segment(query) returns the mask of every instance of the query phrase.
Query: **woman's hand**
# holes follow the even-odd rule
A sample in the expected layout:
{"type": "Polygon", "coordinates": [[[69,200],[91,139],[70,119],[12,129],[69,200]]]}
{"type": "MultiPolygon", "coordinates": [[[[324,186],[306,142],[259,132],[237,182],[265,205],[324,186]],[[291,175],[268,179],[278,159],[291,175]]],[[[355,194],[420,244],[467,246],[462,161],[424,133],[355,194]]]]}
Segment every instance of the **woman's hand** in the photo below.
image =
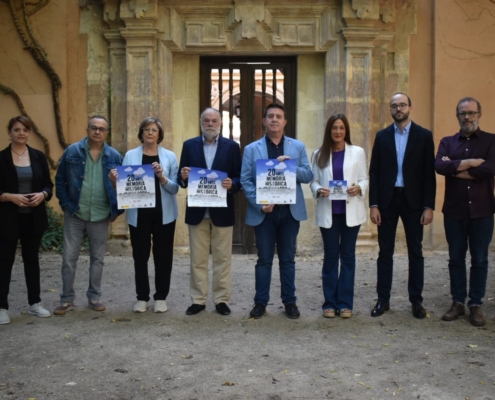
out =
{"type": "Polygon", "coordinates": [[[37,193],[33,193],[25,195],[28,199],[28,206],[31,207],[36,207],[42,203],[45,199],[45,195],[41,192],[37,193]]]}
{"type": "Polygon", "coordinates": [[[15,194],[9,193],[8,196],[8,201],[12,202],[13,203],[17,206],[22,208],[26,207],[30,207],[29,197],[26,197],[30,195],[26,194],[15,194]]]}
{"type": "Polygon", "coordinates": [[[348,195],[353,197],[359,195],[361,193],[361,189],[359,185],[354,185],[350,187],[349,187],[347,191],[348,195]]]}
{"type": "Polygon", "coordinates": [[[116,187],[116,183],[118,179],[118,173],[117,169],[111,169],[108,175],[108,177],[111,183],[114,188],[116,187]]]}
{"type": "Polygon", "coordinates": [[[168,183],[168,179],[163,175],[163,167],[157,162],[155,162],[151,164],[156,176],[160,181],[160,182],[162,185],[166,185],[168,183]]]}

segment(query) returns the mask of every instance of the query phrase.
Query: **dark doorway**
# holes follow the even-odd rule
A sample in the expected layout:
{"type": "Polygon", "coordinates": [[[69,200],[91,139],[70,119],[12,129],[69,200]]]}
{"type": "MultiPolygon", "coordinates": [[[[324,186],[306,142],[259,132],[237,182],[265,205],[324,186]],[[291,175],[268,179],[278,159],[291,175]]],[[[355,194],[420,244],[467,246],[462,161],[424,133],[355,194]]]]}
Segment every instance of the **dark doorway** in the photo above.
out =
{"type": "MultiPolygon", "coordinates": [[[[221,112],[223,119],[222,135],[234,140],[240,144],[242,154],[245,146],[256,140],[260,139],[264,134],[264,128],[262,122],[263,112],[267,105],[275,102],[284,105],[288,122],[285,129],[286,136],[296,137],[295,131],[296,123],[296,89],[297,85],[296,72],[296,57],[201,57],[200,104],[201,110],[207,107],[217,108],[221,112]]],[[[244,224],[247,202],[243,194],[239,193],[236,197],[236,223],[234,227],[233,246],[233,252],[239,254],[256,253],[253,228],[244,224]]]]}

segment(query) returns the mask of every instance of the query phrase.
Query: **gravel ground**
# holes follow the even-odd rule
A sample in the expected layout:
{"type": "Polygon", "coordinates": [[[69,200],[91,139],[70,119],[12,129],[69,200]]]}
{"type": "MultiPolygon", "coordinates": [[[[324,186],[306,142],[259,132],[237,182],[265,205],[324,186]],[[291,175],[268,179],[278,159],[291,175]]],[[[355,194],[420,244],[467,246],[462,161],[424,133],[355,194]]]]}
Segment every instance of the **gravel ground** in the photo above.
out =
{"type": "MultiPolygon", "coordinates": [[[[232,314],[226,317],[217,314],[210,299],[206,310],[195,316],[185,316],[185,310],[190,305],[188,255],[176,255],[167,313],[155,314],[150,310],[142,315],[131,312],[135,299],[132,259],[124,248],[115,245],[106,258],[102,299],[108,310],[98,313],[88,308],[85,296],[88,274],[89,256],[81,255],[76,280],[77,308],[62,317],[38,318],[27,314],[27,301],[22,265],[16,260],[11,286],[10,303],[11,325],[0,326],[0,399],[354,399],[495,399],[495,280],[490,270],[484,309],[488,322],[483,328],[473,327],[465,318],[452,322],[443,322],[440,318],[450,305],[449,285],[446,252],[426,253],[424,303],[429,315],[425,320],[413,319],[407,297],[407,256],[396,255],[391,310],[380,318],[370,318],[370,311],[376,299],[375,286],[376,274],[375,253],[358,255],[354,313],[351,319],[324,319],[321,315],[322,294],[320,274],[322,255],[297,256],[296,282],[301,319],[291,320],[286,317],[280,299],[278,268],[274,269],[268,314],[259,320],[249,319],[254,291],[254,274],[255,256],[235,255],[233,262],[232,314]]],[[[61,255],[45,254],[41,256],[42,298],[44,305],[52,311],[59,302],[61,255]]]]}

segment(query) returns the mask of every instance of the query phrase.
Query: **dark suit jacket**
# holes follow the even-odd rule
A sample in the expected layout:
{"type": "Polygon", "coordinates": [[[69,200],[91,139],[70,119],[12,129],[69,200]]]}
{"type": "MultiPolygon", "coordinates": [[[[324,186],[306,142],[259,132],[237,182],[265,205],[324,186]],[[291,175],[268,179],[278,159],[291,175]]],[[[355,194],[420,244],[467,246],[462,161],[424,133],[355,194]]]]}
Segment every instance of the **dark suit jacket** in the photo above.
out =
{"type": "MultiPolygon", "coordinates": [[[[403,161],[403,174],[405,195],[409,206],[414,209],[434,208],[435,204],[436,182],[434,165],[435,161],[433,136],[432,132],[412,122],[403,161]]],[[[398,171],[397,155],[395,143],[394,128],[393,124],[377,133],[372,152],[370,170],[369,206],[377,205],[381,209],[387,208],[391,202],[393,194],[398,171]]]]}
{"type": "MultiPolygon", "coordinates": [[[[227,173],[228,177],[232,179],[232,187],[227,194],[227,208],[209,208],[210,217],[214,225],[220,227],[233,226],[235,222],[234,200],[233,195],[241,189],[240,179],[241,165],[241,159],[240,148],[238,144],[232,140],[219,136],[217,150],[212,165],[211,169],[221,171],[227,173]]],[[[203,142],[203,137],[199,136],[184,142],[180,160],[178,176],[177,181],[182,188],[187,188],[189,182],[182,180],[180,172],[183,167],[207,168],[206,160],[204,155],[203,142]]],[[[202,207],[192,207],[186,206],[185,223],[191,225],[198,225],[203,219],[205,214],[206,208],[202,207]]]]}
{"type": "MultiPolygon", "coordinates": [[[[27,146],[30,158],[33,173],[32,186],[33,192],[40,192],[44,191],[48,193],[47,202],[52,196],[52,192],[53,184],[50,177],[50,173],[45,155],[40,151],[27,146]]],[[[18,179],[16,170],[13,162],[10,145],[0,153],[0,197],[5,193],[18,194],[18,179]]],[[[18,214],[18,208],[13,202],[0,202],[0,235],[5,238],[18,235],[18,224],[17,220],[18,214]]],[[[48,225],[47,213],[44,201],[38,206],[33,208],[34,227],[35,233],[42,233],[47,229],[48,225]]]]}

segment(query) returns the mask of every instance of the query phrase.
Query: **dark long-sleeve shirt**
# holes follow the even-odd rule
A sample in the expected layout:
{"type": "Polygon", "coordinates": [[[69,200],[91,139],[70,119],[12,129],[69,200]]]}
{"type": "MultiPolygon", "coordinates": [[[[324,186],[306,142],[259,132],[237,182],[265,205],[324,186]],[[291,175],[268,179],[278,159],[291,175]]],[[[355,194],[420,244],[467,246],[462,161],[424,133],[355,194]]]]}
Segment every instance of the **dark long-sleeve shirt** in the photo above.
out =
{"type": "Polygon", "coordinates": [[[435,162],[435,169],[437,173],[445,176],[445,193],[442,211],[446,216],[455,219],[464,219],[485,217],[495,213],[494,181],[495,169],[495,135],[479,130],[467,137],[463,136],[460,132],[452,136],[445,137],[441,140],[435,162]],[[455,175],[460,172],[457,170],[462,160],[482,158],[486,161],[478,166],[465,170],[475,180],[456,178],[455,175]],[[441,161],[443,156],[447,156],[451,160],[441,161]]]}

